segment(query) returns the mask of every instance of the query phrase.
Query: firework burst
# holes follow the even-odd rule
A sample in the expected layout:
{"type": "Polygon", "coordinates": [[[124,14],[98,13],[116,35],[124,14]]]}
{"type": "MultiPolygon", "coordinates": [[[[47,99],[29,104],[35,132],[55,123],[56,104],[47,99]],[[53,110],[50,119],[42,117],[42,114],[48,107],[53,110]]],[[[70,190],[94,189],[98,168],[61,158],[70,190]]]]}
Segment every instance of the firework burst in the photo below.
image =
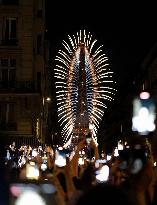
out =
{"type": "Polygon", "coordinates": [[[99,124],[104,114],[105,108],[107,108],[108,101],[113,101],[116,89],[115,88],[115,82],[113,79],[113,72],[110,70],[107,57],[102,50],[103,46],[96,46],[98,40],[93,39],[92,35],[84,31],[77,32],[77,35],[69,36],[68,34],[68,41],[62,41],[63,49],[58,51],[58,53],[55,59],[56,60],[55,75],[56,95],[57,101],[59,122],[61,127],[61,133],[63,140],[64,145],[69,139],[71,139],[76,129],[90,128],[88,127],[92,124],[93,134],[95,138],[99,127],[99,124]]]}

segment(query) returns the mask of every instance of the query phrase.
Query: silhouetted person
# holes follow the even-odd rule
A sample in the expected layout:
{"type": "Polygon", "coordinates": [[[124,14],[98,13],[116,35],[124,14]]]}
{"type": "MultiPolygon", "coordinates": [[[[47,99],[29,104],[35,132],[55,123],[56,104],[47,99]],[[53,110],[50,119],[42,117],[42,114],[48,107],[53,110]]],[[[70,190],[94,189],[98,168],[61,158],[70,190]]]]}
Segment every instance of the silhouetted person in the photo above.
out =
{"type": "Polygon", "coordinates": [[[87,192],[86,192],[81,196],[80,197],[76,203],[76,205],[96,205],[100,204],[105,205],[114,205],[118,204],[123,205],[133,205],[131,202],[131,201],[127,196],[120,188],[107,184],[99,184],[94,186],[87,192]]]}

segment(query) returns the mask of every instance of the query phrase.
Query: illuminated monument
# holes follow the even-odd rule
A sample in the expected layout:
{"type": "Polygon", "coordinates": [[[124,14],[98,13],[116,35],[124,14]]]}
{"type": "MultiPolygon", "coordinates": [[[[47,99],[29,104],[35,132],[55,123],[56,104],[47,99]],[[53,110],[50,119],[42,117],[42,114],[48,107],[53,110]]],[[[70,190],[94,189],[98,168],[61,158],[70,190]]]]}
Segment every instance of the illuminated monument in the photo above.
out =
{"type": "Polygon", "coordinates": [[[109,69],[108,59],[102,50],[102,45],[98,47],[96,46],[97,40],[93,38],[91,34],[84,31],[79,31],[76,36],[68,36],[68,42],[63,40],[62,44],[64,49],[58,51],[58,55],[56,57],[55,78],[56,92],[58,111],[58,115],[59,121],[61,128],[61,133],[63,141],[63,144],[65,144],[75,137],[79,137],[90,131],[95,139],[97,140],[96,136],[99,126],[99,124],[104,114],[104,111],[107,106],[107,101],[112,101],[116,91],[115,87],[115,83],[113,79],[113,72],[109,69]]]}

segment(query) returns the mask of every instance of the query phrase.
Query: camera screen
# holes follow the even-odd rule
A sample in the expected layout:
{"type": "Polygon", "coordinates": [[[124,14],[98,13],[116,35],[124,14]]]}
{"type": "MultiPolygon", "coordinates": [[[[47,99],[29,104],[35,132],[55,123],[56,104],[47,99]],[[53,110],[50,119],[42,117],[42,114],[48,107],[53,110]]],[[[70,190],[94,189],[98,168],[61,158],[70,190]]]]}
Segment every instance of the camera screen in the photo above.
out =
{"type": "Polygon", "coordinates": [[[55,155],[55,165],[59,166],[57,167],[62,167],[66,166],[66,155],[64,151],[56,150],[55,155]]]}
{"type": "Polygon", "coordinates": [[[88,145],[91,141],[92,137],[90,133],[89,132],[86,136],[86,142],[88,145]]]}
{"type": "Polygon", "coordinates": [[[26,205],[30,204],[30,200],[33,200],[33,205],[56,205],[54,194],[56,193],[56,189],[53,184],[43,182],[38,184],[36,183],[18,182],[16,183],[11,183],[9,186],[9,205],[26,205]]]}
{"type": "Polygon", "coordinates": [[[133,131],[137,131],[140,135],[146,135],[150,132],[151,132],[155,130],[155,117],[156,119],[155,110],[155,104],[153,100],[153,99],[150,98],[150,94],[147,92],[142,92],[141,94],[140,92],[140,97],[134,99],[133,102],[133,108],[132,125],[132,129],[133,131]]]}
{"type": "Polygon", "coordinates": [[[39,177],[39,169],[38,165],[34,162],[30,161],[30,163],[27,163],[26,166],[26,178],[29,179],[36,179],[36,181],[39,177]]]}
{"type": "Polygon", "coordinates": [[[97,182],[104,182],[108,181],[109,177],[109,171],[110,173],[109,168],[107,165],[103,165],[94,173],[96,174],[96,178],[97,182]]]}

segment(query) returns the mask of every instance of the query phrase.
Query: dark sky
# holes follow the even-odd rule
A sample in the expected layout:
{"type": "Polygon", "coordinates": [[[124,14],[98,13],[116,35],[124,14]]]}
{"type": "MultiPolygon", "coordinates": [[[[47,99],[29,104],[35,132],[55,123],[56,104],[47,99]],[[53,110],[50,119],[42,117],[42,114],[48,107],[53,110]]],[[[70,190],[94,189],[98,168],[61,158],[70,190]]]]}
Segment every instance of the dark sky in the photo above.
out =
{"type": "MultiPolygon", "coordinates": [[[[104,46],[104,51],[108,56],[111,68],[114,72],[118,82],[122,88],[127,86],[128,81],[132,81],[137,72],[140,68],[141,63],[147,54],[149,50],[157,40],[157,31],[156,26],[157,18],[156,13],[153,9],[153,5],[145,4],[147,5],[120,5],[120,2],[116,5],[115,3],[108,5],[105,0],[101,3],[98,1],[89,2],[85,3],[80,1],[73,1],[73,3],[64,3],[59,1],[54,4],[52,0],[47,0],[48,4],[47,16],[48,22],[48,33],[51,40],[51,45],[54,56],[61,47],[61,41],[67,39],[67,34],[72,35],[81,29],[85,29],[90,32],[98,41],[100,45],[103,44],[104,46]]],[[[54,57],[52,54],[52,61],[54,57]]]]}

